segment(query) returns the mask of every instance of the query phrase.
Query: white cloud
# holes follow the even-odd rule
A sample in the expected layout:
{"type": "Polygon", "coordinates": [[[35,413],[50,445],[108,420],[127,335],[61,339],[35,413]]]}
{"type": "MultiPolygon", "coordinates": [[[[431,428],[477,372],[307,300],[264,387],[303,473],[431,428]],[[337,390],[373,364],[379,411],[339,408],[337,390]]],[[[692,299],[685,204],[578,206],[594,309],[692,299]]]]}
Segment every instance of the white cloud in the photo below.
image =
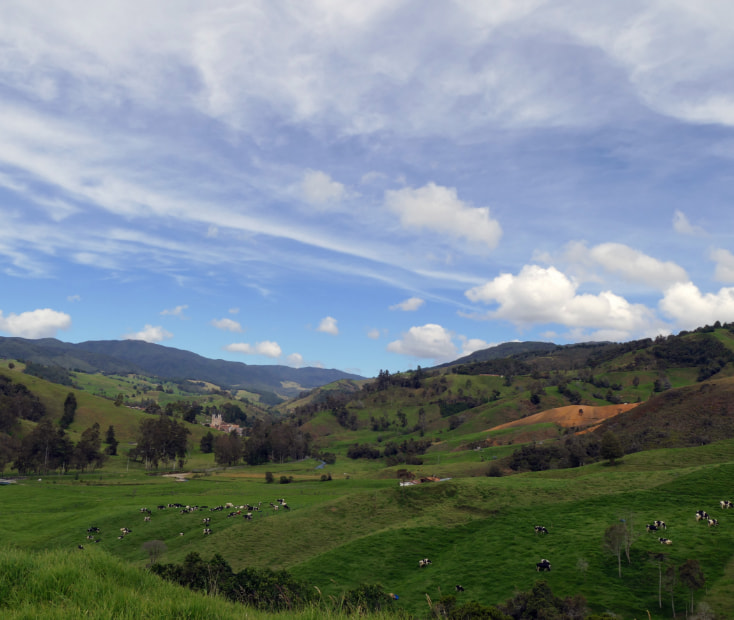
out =
{"type": "Polygon", "coordinates": [[[160,326],[153,326],[149,324],[146,324],[142,331],[133,333],[129,333],[123,336],[124,339],[135,340],[140,340],[152,343],[156,343],[173,338],[173,334],[169,332],[160,326]]]}
{"type": "Polygon", "coordinates": [[[321,171],[311,170],[307,170],[304,175],[301,184],[301,191],[304,198],[309,204],[320,207],[325,207],[333,203],[337,203],[346,196],[346,190],[344,185],[331,179],[329,175],[321,171]]]}
{"type": "Polygon", "coordinates": [[[484,248],[495,249],[502,234],[501,228],[498,222],[490,217],[489,207],[475,208],[460,200],[457,195],[456,189],[439,186],[431,182],[419,189],[406,188],[399,190],[389,190],[385,192],[385,203],[388,208],[399,215],[402,225],[406,228],[428,229],[457,238],[462,238],[484,248]]]}
{"type": "Polygon", "coordinates": [[[8,333],[12,336],[34,339],[40,338],[55,337],[58,330],[68,330],[71,326],[71,318],[68,314],[46,308],[23,312],[19,314],[11,313],[6,316],[0,310],[0,331],[8,333]]]}
{"type": "Polygon", "coordinates": [[[189,306],[187,305],[179,305],[172,309],[164,309],[160,314],[164,316],[173,316],[178,317],[183,319],[187,317],[184,316],[184,312],[189,306]]]}
{"type": "Polygon", "coordinates": [[[422,299],[417,297],[412,297],[394,305],[390,306],[389,310],[414,311],[418,310],[426,302],[422,299]]]}
{"type": "Polygon", "coordinates": [[[381,330],[377,328],[373,328],[369,330],[368,329],[367,336],[369,339],[376,340],[380,338],[381,334],[381,330]]]}
{"type": "Polygon", "coordinates": [[[492,345],[481,339],[475,338],[470,339],[463,336],[458,336],[461,343],[461,350],[460,357],[468,355],[476,351],[483,350],[491,347],[492,345]]]}
{"type": "Polygon", "coordinates": [[[621,274],[628,281],[642,283],[660,290],[664,290],[674,283],[688,281],[688,275],[684,269],[671,261],[663,262],[623,244],[617,243],[604,243],[591,248],[590,253],[591,258],[609,272],[621,274]]]}
{"type": "Polygon", "coordinates": [[[727,283],[734,283],[734,255],[726,249],[716,249],[711,252],[711,258],[716,262],[715,271],[715,279],[720,282],[727,283]]]}
{"type": "Polygon", "coordinates": [[[702,236],[706,234],[703,228],[691,224],[685,214],[679,210],[675,210],[673,218],[673,229],[680,234],[692,236],[702,236]]]}
{"type": "Polygon", "coordinates": [[[581,327],[618,330],[627,334],[649,329],[656,322],[653,313],[642,304],[631,304],[621,297],[609,291],[605,291],[598,294],[577,294],[577,284],[554,267],[544,268],[534,265],[526,265],[517,276],[505,273],[486,283],[468,290],[465,295],[473,302],[498,303],[497,309],[488,313],[488,317],[508,320],[518,325],[557,323],[571,327],[581,327]]]}
{"type": "Polygon", "coordinates": [[[330,316],[328,316],[322,319],[317,329],[317,331],[334,335],[339,335],[339,330],[337,324],[337,320],[330,316]]]}
{"type": "Polygon", "coordinates": [[[438,361],[449,361],[456,358],[456,347],[452,340],[452,332],[437,324],[425,324],[425,325],[411,327],[408,332],[402,334],[402,338],[391,342],[387,346],[388,351],[404,355],[420,358],[430,359],[438,361]]]}
{"type": "Polygon", "coordinates": [[[81,301],[81,296],[77,294],[73,295],[71,295],[67,296],[67,301],[72,302],[72,303],[81,301]]]}
{"type": "Polygon", "coordinates": [[[734,288],[728,287],[722,288],[716,293],[703,294],[692,282],[673,285],[667,292],[659,303],[661,311],[676,321],[677,326],[683,329],[692,329],[707,324],[712,324],[719,320],[723,322],[729,322],[734,321],[734,288]]]}
{"type": "Polygon", "coordinates": [[[297,353],[293,353],[288,355],[286,359],[286,363],[291,366],[298,368],[302,367],[304,362],[302,354],[297,353]]]}
{"type": "Polygon", "coordinates": [[[230,308],[228,311],[229,314],[238,314],[240,311],[241,310],[237,307],[232,307],[234,308],[230,308]]]}
{"type": "Polygon", "coordinates": [[[235,343],[225,346],[224,349],[228,351],[252,355],[260,355],[272,358],[278,358],[282,353],[281,347],[275,341],[261,341],[263,342],[258,342],[253,345],[249,343],[235,343]]]}
{"type": "Polygon", "coordinates": [[[221,319],[215,319],[211,321],[211,324],[218,329],[231,332],[242,332],[243,330],[239,322],[233,320],[228,318],[223,318],[221,319]]]}

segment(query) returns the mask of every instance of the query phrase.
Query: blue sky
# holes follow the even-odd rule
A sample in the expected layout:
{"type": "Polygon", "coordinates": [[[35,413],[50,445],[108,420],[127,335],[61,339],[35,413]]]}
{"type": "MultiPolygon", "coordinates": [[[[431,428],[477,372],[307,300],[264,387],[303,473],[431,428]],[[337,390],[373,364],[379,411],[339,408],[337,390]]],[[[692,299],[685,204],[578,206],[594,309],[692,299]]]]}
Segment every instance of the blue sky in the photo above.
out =
{"type": "Polygon", "coordinates": [[[370,376],[448,361],[475,350],[512,340],[625,341],[734,319],[734,64],[734,6],[727,2],[538,0],[294,1],[4,1],[0,45],[0,335],[69,341],[135,338],[243,363],[337,368],[370,376]]]}

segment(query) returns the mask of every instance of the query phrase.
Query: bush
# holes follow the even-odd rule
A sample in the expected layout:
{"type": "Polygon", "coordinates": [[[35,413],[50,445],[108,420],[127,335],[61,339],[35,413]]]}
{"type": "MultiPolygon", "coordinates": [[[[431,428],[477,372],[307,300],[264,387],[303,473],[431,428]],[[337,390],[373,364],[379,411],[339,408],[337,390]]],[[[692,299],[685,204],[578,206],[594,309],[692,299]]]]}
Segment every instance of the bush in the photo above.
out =
{"type": "Polygon", "coordinates": [[[265,477],[267,485],[268,484],[272,484],[274,481],[274,477],[272,472],[266,472],[265,477]]]}

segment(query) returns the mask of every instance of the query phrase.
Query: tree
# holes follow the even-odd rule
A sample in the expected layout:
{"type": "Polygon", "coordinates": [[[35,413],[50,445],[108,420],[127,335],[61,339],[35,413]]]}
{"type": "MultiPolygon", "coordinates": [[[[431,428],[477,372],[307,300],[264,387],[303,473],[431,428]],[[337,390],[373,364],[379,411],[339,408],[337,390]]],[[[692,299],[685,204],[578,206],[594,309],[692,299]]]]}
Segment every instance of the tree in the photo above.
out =
{"type": "Polygon", "coordinates": [[[123,404],[124,400],[124,394],[122,393],[118,393],[114,402],[115,407],[119,407],[123,404]]]}
{"type": "Polygon", "coordinates": [[[184,425],[167,416],[162,415],[156,418],[148,418],[142,420],[139,428],[136,448],[130,451],[130,457],[139,458],[145,462],[146,468],[158,467],[160,461],[168,463],[177,459],[182,467],[184,462],[187,450],[187,436],[191,433],[184,425]]]}
{"type": "Polygon", "coordinates": [[[618,561],[618,574],[621,579],[621,557],[626,545],[627,535],[626,527],[623,521],[610,526],[605,530],[604,537],[604,548],[612,554],[616,556],[618,561]]]}
{"type": "Polygon", "coordinates": [[[227,435],[223,435],[219,436],[214,440],[213,447],[215,462],[221,465],[235,465],[240,459],[242,455],[242,443],[240,437],[235,431],[227,435]]]}
{"type": "Polygon", "coordinates": [[[678,575],[681,583],[690,590],[690,611],[694,612],[694,592],[704,587],[705,583],[705,578],[700,563],[696,560],[689,559],[678,568],[678,575]]]}
{"type": "Polygon", "coordinates": [[[213,452],[213,447],[214,437],[212,432],[208,431],[200,440],[200,451],[204,454],[208,454],[213,452]]]}
{"type": "Polygon", "coordinates": [[[142,550],[148,553],[150,561],[149,566],[157,563],[158,559],[167,549],[166,544],[160,540],[151,540],[144,542],[141,546],[142,550]]]}
{"type": "Polygon", "coordinates": [[[59,423],[62,429],[68,429],[74,419],[77,407],[77,402],[74,394],[70,392],[65,399],[62,416],[59,423]]]}
{"type": "Polygon", "coordinates": [[[88,465],[99,466],[103,463],[104,457],[100,451],[101,441],[99,424],[95,422],[92,426],[83,431],[81,438],[74,448],[73,455],[73,464],[83,472],[88,465]]]}
{"type": "Polygon", "coordinates": [[[105,450],[105,454],[110,455],[117,455],[117,446],[119,445],[119,441],[116,438],[114,428],[111,424],[106,431],[105,441],[104,441],[107,446],[105,450]]]}
{"type": "Polygon", "coordinates": [[[612,466],[616,464],[616,459],[620,458],[625,454],[621,443],[616,434],[611,431],[607,431],[602,438],[600,448],[600,453],[603,459],[607,459],[612,466]]]}

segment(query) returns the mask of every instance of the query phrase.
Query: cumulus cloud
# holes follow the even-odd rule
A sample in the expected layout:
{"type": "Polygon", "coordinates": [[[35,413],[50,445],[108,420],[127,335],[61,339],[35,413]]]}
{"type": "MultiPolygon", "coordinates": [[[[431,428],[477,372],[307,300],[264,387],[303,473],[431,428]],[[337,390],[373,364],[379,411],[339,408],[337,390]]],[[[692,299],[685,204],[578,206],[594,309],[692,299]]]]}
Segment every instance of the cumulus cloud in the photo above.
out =
{"type": "Polygon", "coordinates": [[[317,331],[334,335],[339,335],[339,330],[337,324],[337,320],[330,316],[328,316],[322,319],[317,329],[317,331]]]}
{"type": "Polygon", "coordinates": [[[281,348],[276,341],[262,341],[254,344],[246,343],[235,343],[225,346],[224,349],[231,352],[241,353],[249,355],[260,355],[272,358],[279,358],[282,352],[281,348]]]}
{"type": "Polygon", "coordinates": [[[185,310],[190,306],[187,305],[179,305],[174,308],[170,309],[164,309],[160,314],[164,316],[174,316],[180,318],[186,318],[184,315],[185,310]]]}
{"type": "Polygon", "coordinates": [[[286,359],[286,363],[290,366],[298,368],[302,367],[304,362],[301,354],[297,353],[293,353],[288,355],[286,359]]]}
{"type": "Polygon", "coordinates": [[[152,343],[160,342],[172,338],[173,334],[169,332],[160,326],[154,326],[147,323],[144,328],[140,332],[129,333],[123,336],[124,339],[135,340],[140,340],[152,343]]]}
{"type": "Polygon", "coordinates": [[[675,210],[673,218],[673,229],[680,234],[694,236],[700,236],[705,235],[705,231],[699,226],[692,225],[685,214],[679,210],[675,210]]]}
{"type": "Polygon", "coordinates": [[[403,333],[401,339],[390,342],[387,346],[387,351],[414,357],[444,361],[448,361],[456,358],[456,347],[452,340],[452,332],[437,324],[425,324],[425,325],[411,327],[408,332],[403,333]]]}
{"type": "Polygon", "coordinates": [[[233,320],[228,318],[224,318],[220,319],[215,319],[211,321],[211,324],[218,329],[226,331],[238,333],[243,331],[243,330],[239,322],[233,320]]]}
{"type": "Polygon", "coordinates": [[[463,238],[477,245],[492,249],[496,247],[503,232],[498,222],[490,217],[490,211],[488,207],[475,208],[460,200],[457,195],[456,189],[439,186],[431,182],[419,189],[406,188],[399,190],[389,190],[385,192],[385,205],[392,211],[399,215],[402,225],[406,228],[428,229],[457,238],[463,238]]]}
{"type": "Polygon", "coordinates": [[[722,288],[716,293],[709,293],[703,294],[693,282],[675,284],[666,292],[659,305],[662,312],[673,319],[681,329],[692,329],[707,324],[712,324],[719,320],[723,322],[729,322],[734,321],[734,288],[728,287],[722,288]]]}
{"type": "Polygon", "coordinates": [[[467,338],[464,336],[459,336],[459,340],[461,341],[461,357],[468,355],[476,351],[486,349],[492,346],[492,345],[481,339],[475,338],[467,338]]]}
{"type": "Polygon", "coordinates": [[[424,305],[425,301],[423,299],[416,297],[412,297],[397,304],[390,306],[389,310],[415,311],[424,305]]]}
{"type": "Polygon", "coordinates": [[[71,326],[71,317],[67,314],[47,308],[23,312],[19,314],[11,313],[6,316],[0,310],[0,331],[8,333],[12,336],[34,339],[40,338],[55,337],[59,330],[68,330],[71,326]]]}
{"type": "Polygon", "coordinates": [[[344,198],[346,194],[346,190],[344,185],[331,179],[329,175],[321,171],[309,170],[304,175],[301,184],[301,191],[304,199],[313,206],[324,207],[338,202],[344,198]]]}
{"type": "Polygon", "coordinates": [[[711,252],[711,257],[716,263],[714,276],[717,281],[725,283],[734,283],[734,255],[726,249],[716,249],[711,252]]]}
{"type": "Polygon", "coordinates": [[[588,294],[577,294],[577,283],[553,267],[545,268],[535,265],[526,265],[517,276],[505,273],[484,284],[468,290],[465,294],[471,301],[498,305],[496,309],[488,313],[488,317],[508,320],[518,325],[556,323],[572,327],[580,327],[618,330],[624,334],[648,329],[655,321],[653,313],[642,304],[633,304],[609,291],[604,291],[596,295],[588,294]]]}
{"type": "Polygon", "coordinates": [[[685,282],[689,279],[685,270],[674,262],[668,261],[663,262],[626,245],[618,243],[602,243],[590,249],[590,257],[608,272],[620,274],[627,281],[638,282],[662,290],[677,282],[685,282]]]}

